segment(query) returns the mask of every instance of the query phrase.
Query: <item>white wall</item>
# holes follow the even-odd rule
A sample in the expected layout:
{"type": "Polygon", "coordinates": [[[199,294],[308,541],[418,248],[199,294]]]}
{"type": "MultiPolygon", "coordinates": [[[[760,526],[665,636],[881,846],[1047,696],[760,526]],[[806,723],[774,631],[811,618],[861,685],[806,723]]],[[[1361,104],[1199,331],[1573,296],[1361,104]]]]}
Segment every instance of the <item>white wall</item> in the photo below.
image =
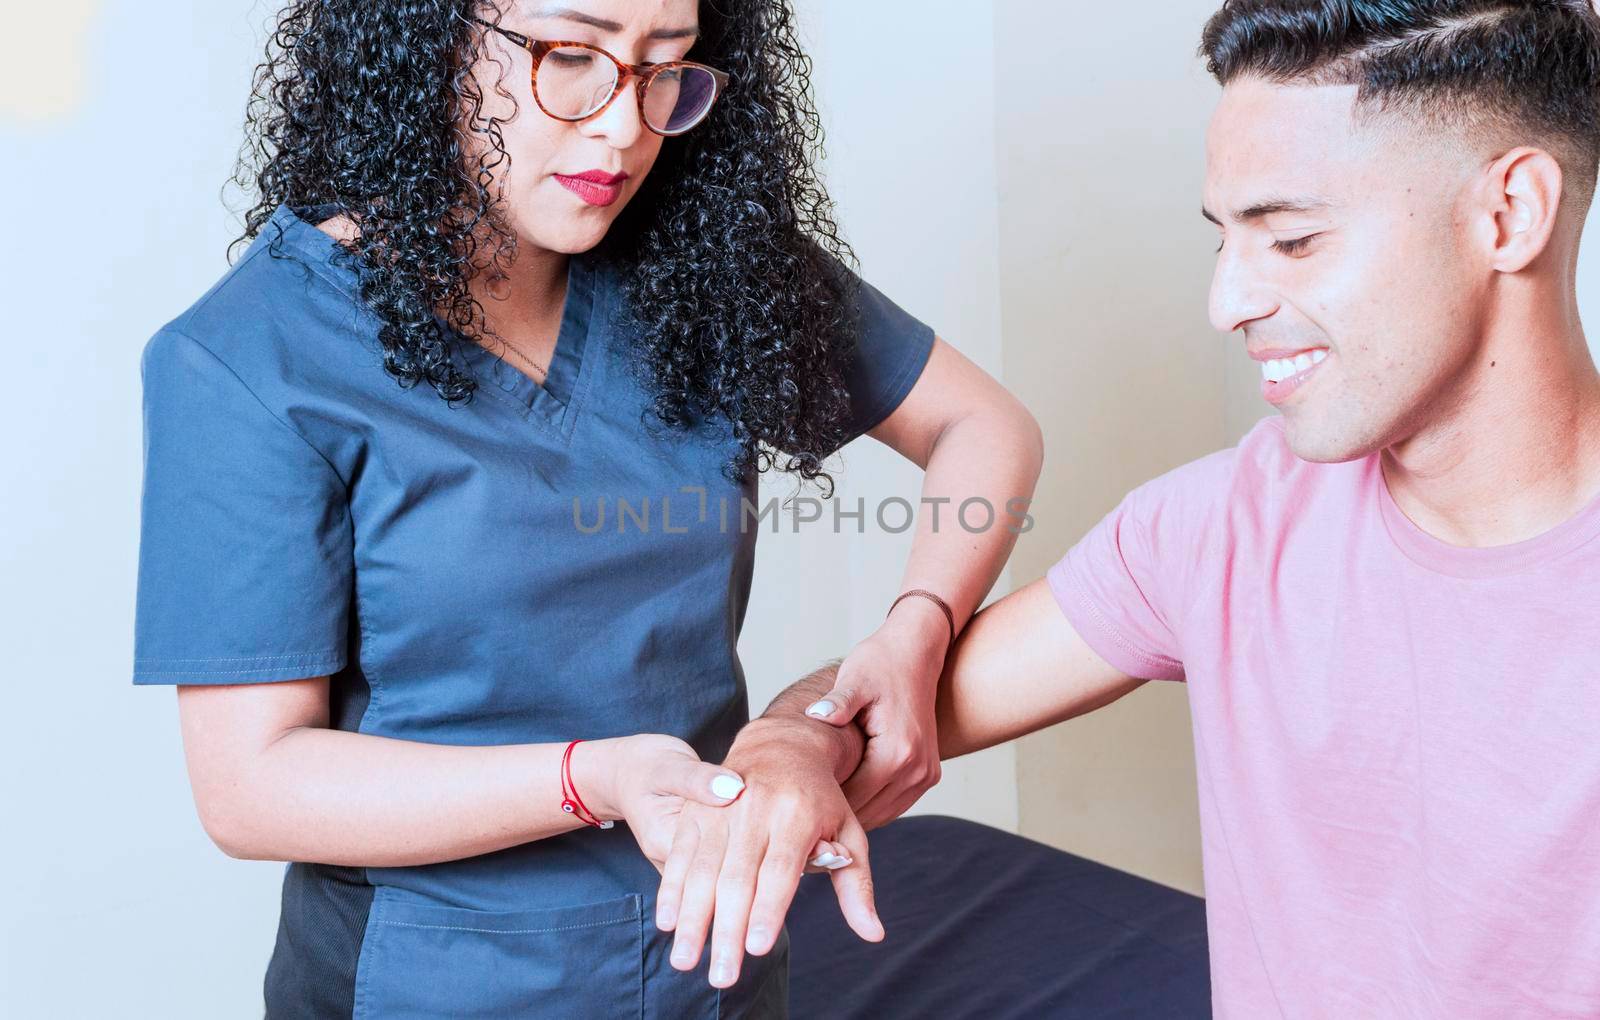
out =
{"type": "Polygon", "coordinates": [[[273,939],[279,865],[234,863],[210,846],[196,821],[183,771],[173,691],[131,687],[131,640],[141,454],[138,358],[143,341],[223,271],[223,248],[233,231],[216,197],[239,141],[241,114],[258,46],[244,3],[139,4],[60,1],[49,5],[8,5],[7,13],[34,22],[0,32],[4,104],[0,109],[0,202],[13,383],[0,407],[9,491],[0,505],[0,625],[10,699],[3,755],[6,816],[0,867],[12,877],[5,897],[0,1012],[10,1016],[214,1017],[259,1014],[261,970],[273,939]]]}
{"type": "MultiPolygon", "coordinates": [[[[253,1015],[274,930],[280,865],[229,861],[211,846],[196,822],[184,773],[172,692],[129,684],[140,462],[138,355],[143,339],[215,278],[234,227],[216,199],[237,145],[242,106],[272,2],[138,4],[127,0],[18,5],[0,39],[0,270],[8,284],[13,381],[0,409],[9,491],[0,508],[0,627],[10,722],[0,753],[8,837],[0,853],[8,883],[0,958],[0,1013],[11,1016],[215,1017],[253,1015]]],[[[1256,410],[1230,395],[1228,346],[1205,333],[1203,234],[1194,212],[1207,84],[1189,64],[1190,39],[1207,2],[1186,0],[1122,39],[1119,8],[1009,0],[993,7],[949,2],[803,0],[830,137],[833,188],[866,276],[994,373],[1004,368],[1046,424],[1051,452],[1038,529],[1020,544],[1013,578],[1030,581],[1124,489],[1176,461],[1225,443],[1256,410]],[[1136,190],[1096,169],[1096,145],[1133,145],[1151,166],[1136,190]],[[1081,246],[1088,228],[1126,215],[1125,241],[1095,256],[1081,246]],[[912,59],[912,76],[877,71],[882,54],[912,59]],[[1170,373],[1193,381],[1194,394],[1165,381],[1155,400],[1147,384],[1170,373]],[[939,74],[941,56],[964,53],[959,75],[939,74]],[[1059,76],[1029,65],[1047,56],[1067,63],[1059,76]]],[[[1149,834],[1193,809],[1176,739],[1183,705],[1168,692],[1092,737],[1067,729],[1022,746],[1022,829],[1153,873],[1170,863],[1141,855],[1149,834]],[[1114,834],[1094,838],[1085,818],[1114,834]]],[[[764,539],[743,651],[757,705],[784,681],[870,632],[897,586],[905,544],[893,536],[831,536],[814,530],[764,539]]],[[[1014,827],[1018,819],[1012,748],[951,766],[947,783],[920,806],[1014,827]]],[[[845,454],[841,498],[915,492],[915,471],[865,443],[845,454]]],[[[1600,324],[1600,271],[1589,257],[1583,283],[1588,320],[1600,324]]]]}

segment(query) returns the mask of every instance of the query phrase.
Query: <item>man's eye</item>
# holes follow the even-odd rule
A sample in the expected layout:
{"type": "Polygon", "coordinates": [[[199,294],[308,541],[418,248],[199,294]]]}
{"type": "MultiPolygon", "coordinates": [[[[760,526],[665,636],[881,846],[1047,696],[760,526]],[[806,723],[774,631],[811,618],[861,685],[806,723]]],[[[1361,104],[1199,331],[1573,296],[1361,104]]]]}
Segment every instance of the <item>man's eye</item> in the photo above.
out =
{"type": "Polygon", "coordinates": [[[1274,250],[1283,255],[1292,257],[1304,253],[1311,241],[1320,235],[1316,233],[1299,238],[1291,239],[1282,239],[1275,241],[1272,246],[1274,250]]]}

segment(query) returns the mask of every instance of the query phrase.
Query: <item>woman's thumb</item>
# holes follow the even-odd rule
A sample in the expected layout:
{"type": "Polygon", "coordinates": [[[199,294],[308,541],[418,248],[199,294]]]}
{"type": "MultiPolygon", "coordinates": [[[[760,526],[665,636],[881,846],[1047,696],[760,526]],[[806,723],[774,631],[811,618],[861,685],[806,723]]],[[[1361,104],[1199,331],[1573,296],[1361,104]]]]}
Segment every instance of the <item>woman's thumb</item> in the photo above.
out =
{"type": "Polygon", "coordinates": [[[731,769],[696,761],[685,762],[683,768],[677,771],[668,791],[689,800],[714,807],[726,806],[739,798],[744,788],[744,780],[731,769]]]}
{"type": "Polygon", "coordinates": [[[855,693],[850,688],[836,687],[806,709],[805,714],[809,717],[821,720],[837,726],[848,725],[854,718],[857,710],[855,693]]]}

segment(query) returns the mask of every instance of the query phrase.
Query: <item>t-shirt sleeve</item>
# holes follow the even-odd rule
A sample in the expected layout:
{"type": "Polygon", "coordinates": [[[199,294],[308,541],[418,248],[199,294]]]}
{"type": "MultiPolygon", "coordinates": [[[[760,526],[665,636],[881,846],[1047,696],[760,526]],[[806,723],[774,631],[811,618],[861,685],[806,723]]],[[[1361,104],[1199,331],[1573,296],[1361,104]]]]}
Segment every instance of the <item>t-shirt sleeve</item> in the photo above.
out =
{"type": "Polygon", "coordinates": [[[1088,645],[1108,663],[1128,676],[1144,679],[1184,681],[1181,645],[1183,615],[1195,577],[1215,540],[1216,518],[1232,461],[1232,451],[1224,451],[1176,470],[1133,491],[1046,573],[1047,583],[1069,623],[1088,645]]]}
{"type": "Polygon", "coordinates": [[[143,476],[134,641],[134,683],[223,684],[289,680],[330,674],[344,668],[353,576],[353,543],[346,487],[330,463],[285,421],[268,409],[232,370],[198,341],[169,328],[153,336],[143,352],[143,476]]]}
{"type": "Polygon", "coordinates": [[[842,446],[871,430],[892,414],[913,388],[928,360],[934,345],[935,331],[895,303],[876,287],[852,274],[852,284],[856,291],[857,350],[845,373],[846,385],[850,395],[850,413],[842,446]]]}

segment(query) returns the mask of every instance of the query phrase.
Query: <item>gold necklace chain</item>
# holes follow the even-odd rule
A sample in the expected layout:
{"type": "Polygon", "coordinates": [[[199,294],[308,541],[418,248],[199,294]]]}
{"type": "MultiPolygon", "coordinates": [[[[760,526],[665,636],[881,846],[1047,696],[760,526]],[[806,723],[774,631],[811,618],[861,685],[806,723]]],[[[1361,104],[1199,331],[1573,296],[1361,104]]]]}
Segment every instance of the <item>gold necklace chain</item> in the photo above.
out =
{"type": "Polygon", "coordinates": [[[546,368],[526,356],[509,342],[502,338],[501,342],[506,350],[513,354],[522,363],[531,367],[539,374],[541,378],[547,378],[548,373],[546,368]]]}

